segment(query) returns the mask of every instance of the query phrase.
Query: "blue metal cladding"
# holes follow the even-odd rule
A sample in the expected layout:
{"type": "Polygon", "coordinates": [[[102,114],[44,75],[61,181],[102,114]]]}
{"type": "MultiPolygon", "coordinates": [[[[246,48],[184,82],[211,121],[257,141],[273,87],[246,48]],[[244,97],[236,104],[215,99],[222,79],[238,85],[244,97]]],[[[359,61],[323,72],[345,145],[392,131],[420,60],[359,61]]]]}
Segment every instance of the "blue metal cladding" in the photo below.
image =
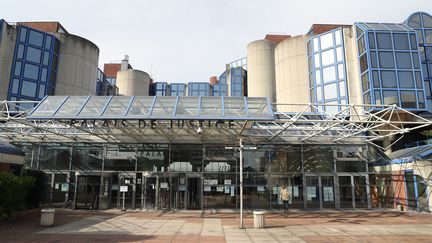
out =
{"type": "Polygon", "coordinates": [[[18,34],[16,40],[15,48],[8,93],[8,100],[16,100],[20,101],[33,100],[41,100],[47,95],[53,95],[55,90],[57,68],[58,64],[59,42],[55,36],[30,28],[22,26],[17,26],[18,34]]]}
{"type": "Polygon", "coordinates": [[[364,104],[377,105],[370,108],[376,110],[383,108],[379,105],[397,105],[408,110],[426,110],[425,95],[418,50],[418,43],[415,31],[407,26],[402,24],[355,23],[356,30],[359,62],[360,66],[363,100],[364,104]]]}
{"type": "Polygon", "coordinates": [[[310,91],[311,102],[318,104],[329,104],[335,106],[318,106],[320,111],[324,111],[328,113],[334,113],[340,111],[348,102],[346,79],[346,72],[344,52],[343,33],[343,28],[339,28],[312,37],[307,44],[309,73],[310,91]]]}
{"type": "Polygon", "coordinates": [[[184,83],[172,83],[170,84],[171,92],[171,96],[185,96],[186,94],[186,84],[184,83]]]}
{"type": "Polygon", "coordinates": [[[188,85],[188,96],[211,96],[212,92],[211,91],[211,87],[210,83],[202,82],[189,82],[188,85]]]}
{"type": "Polygon", "coordinates": [[[408,26],[412,28],[416,31],[419,49],[419,53],[421,58],[421,68],[423,76],[425,93],[426,93],[427,106],[430,111],[432,108],[432,16],[426,13],[422,12],[416,12],[411,15],[405,22],[408,26]]]}

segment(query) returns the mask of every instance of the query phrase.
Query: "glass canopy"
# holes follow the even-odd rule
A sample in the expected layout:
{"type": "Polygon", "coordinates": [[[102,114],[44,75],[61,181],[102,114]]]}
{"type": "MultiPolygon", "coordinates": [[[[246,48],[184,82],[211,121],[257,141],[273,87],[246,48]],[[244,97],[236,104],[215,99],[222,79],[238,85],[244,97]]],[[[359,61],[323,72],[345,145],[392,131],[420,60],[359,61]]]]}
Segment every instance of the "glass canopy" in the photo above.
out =
{"type": "Polygon", "coordinates": [[[110,119],[134,120],[139,119],[183,120],[274,120],[274,115],[269,102],[267,98],[263,97],[184,97],[180,96],[176,97],[166,96],[134,96],[130,97],[124,96],[48,96],[37,106],[33,110],[27,118],[31,120],[38,119],[93,119],[97,120],[110,119]]]}
{"type": "Polygon", "coordinates": [[[390,23],[368,23],[362,22],[360,23],[356,23],[356,26],[358,26],[364,30],[367,31],[403,31],[401,32],[408,31],[414,31],[413,29],[408,26],[404,24],[390,23]]]}

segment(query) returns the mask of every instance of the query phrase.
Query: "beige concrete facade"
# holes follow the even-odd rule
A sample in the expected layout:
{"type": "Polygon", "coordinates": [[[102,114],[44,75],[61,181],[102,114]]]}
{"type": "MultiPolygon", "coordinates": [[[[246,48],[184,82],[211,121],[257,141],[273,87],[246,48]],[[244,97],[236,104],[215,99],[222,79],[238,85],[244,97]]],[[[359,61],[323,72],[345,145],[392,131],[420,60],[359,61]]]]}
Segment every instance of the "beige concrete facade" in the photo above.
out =
{"type": "Polygon", "coordinates": [[[117,82],[116,84],[119,89],[119,95],[131,96],[135,95],[142,96],[149,96],[150,75],[145,72],[138,70],[129,69],[127,70],[122,70],[117,72],[117,82]]]}
{"type": "Polygon", "coordinates": [[[351,104],[363,104],[361,83],[360,76],[360,69],[359,64],[357,43],[356,40],[355,28],[354,26],[350,28],[343,28],[344,53],[346,62],[346,73],[349,98],[348,103],[351,104]]]}
{"type": "Polygon", "coordinates": [[[9,88],[10,74],[11,76],[13,58],[15,47],[16,39],[17,33],[16,35],[17,29],[12,26],[4,24],[3,29],[0,40],[0,100],[6,100],[9,88]]]}
{"type": "MultiPolygon", "coordinates": [[[[308,35],[302,35],[282,40],[275,48],[275,66],[276,88],[276,102],[279,104],[306,104],[310,103],[310,97],[308,75],[308,68],[306,46],[308,39],[308,35]]],[[[284,111],[298,111],[304,109],[304,106],[279,106],[277,110],[284,111]]]]}
{"type": "Polygon", "coordinates": [[[95,95],[96,91],[96,84],[98,67],[99,49],[94,43],[81,37],[69,34],[55,33],[56,37],[60,40],[60,49],[58,67],[58,71],[56,81],[56,86],[55,95],[95,95]]]}
{"type": "Polygon", "coordinates": [[[275,44],[268,40],[258,40],[248,44],[247,48],[248,70],[248,96],[253,97],[268,97],[271,103],[276,101],[275,69],[275,65],[274,52],[275,44]]]}

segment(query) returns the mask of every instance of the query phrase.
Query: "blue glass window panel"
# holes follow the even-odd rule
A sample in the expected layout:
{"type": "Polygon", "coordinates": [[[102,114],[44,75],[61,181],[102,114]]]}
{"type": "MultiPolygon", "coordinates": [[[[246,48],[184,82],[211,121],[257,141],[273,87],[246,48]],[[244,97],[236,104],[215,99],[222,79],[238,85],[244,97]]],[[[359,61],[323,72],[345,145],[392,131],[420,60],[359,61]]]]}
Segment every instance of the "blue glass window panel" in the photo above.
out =
{"type": "Polygon", "coordinates": [[[414,34],[410,34],[410,38],[411,48],[413,50],[417,50],[418,42],[417,44],[416,36],[414,34]]]}
{"type": "Polygon", "coordinates": [[[382,105],[382,103],[380,91],[376,91],[374,92],[375,100],[375,104],[380,105],[382,105]]]}
{"type": "Polygon", "coordinates": [[[426,52],[424,47],[420,47],[419,51],[421,62],[424,62],[422,63],[426,62],[426,52]]]}
{"type": "Polygon", "coordinates": [[[409,50],[410,48],[408,39],[408,35],[404,33],[395,33],[393,34],[394,46],[396,50],[409,50]]]}
{"type": "Polygon", "coordinates": [[[322,52],[321,55],[322,66],[325,66],[330,65],[335,63],[335,60],[334,49],[329,49],[329,50],[322,52]]]}
{"type": "Polygon", "coordinates": [[[423,27],[428,28],[432,28],[432,20],[431,16],[430,16],[426,14],[422,14],[423,20],[423,27]]]}
{"type": "Polygon", "coordinates": [[[377,33],[376,36],[377,36],[377,40],[378,48],[381,49],[392,49],[392,44],[391,37],[389,33],[377,33]]]}
{"type": "Polygon", "coordinates": [[[29,33],[29,38],[28,43],[39,47],[43,47],[43,39],[44,35],[42,33],[32,30],[30,30],[29,33]]]}
{"type": "Polygon", "coordinates": [[[368,32],[369,45],[370,49],[376,49],[375,39],[374,36],[374,32],[370,32],[369,34],[368,32]]]}
{"type": "Polygon", "coordinates": [[[360,69],[361,73],[365,72],[368,69],[367,56],[365,52],[360,58],[360,69]]]}
{"type": "Polygon", "coordinates": [[[47,80],[47,68],[42,68],[41,76],[41,80],[42,82],[46,82],[47,80]]]}
{"type": "Polygon", "coordinates": [[[415,70],[416,69],[420,69],[420,65],[418,53],[417,52],[413,52],[412,54],[412,58],[415,70]]]}
{"type": "Polygon", "coordinates": [[[32,97],[34,97],[36,96],[36,92],[37,84],[33,82],[25,81],[25,79],[22,83],[21,91],[21,95],[32,97]]]}
{"type": "Polygon", "coordinates": [[[377,68],[378,66],[378,62],[377,58],[376,53],[375,51],[371,51],[370,54],[371,64],[372,68],[377,68]]]}
{"type": "Polygon", "coordinates": [[[19,76],[21,75],[22,63],[23,62],[17,61],[16,61],[15,65],[14,74],[15,76],[19,76]]]}
{"type": "Polygon", "coordinates": [[[418,95],[418,99],[419,107],[420,109],[425,108],[426,108],[424,96],[424,93],[422,91],[418,91],[417,93],[418,95]]]}
{"type": "Polygon", "coordinates": [[[430,82],[428,81],[426,81],[424,82],[425,86],[426,96],[429,97],[431,96],[431,89],[430,82]]]}
{"type": "Polygon", "coordinates": [[[399,101],[398,92],[396,91],[391,91],[383,90],[384,102],[385,105],[392,105],[394,104],[399,105],[399,101]]]}
{"type": "Polygon", "coordinates": [[[421,28],[420,14],[416,14],[412,16],[411,17],[408,22],[408,25],[411,27],[417,28],[421,28]]]}
{"type": "Polygon", "coordinates": [[[424,33],[425,40],[425,44],[430,45],[432,45],[432,30],[425,30],[424,33]]]}
{"type": "Polygon", "coordinates": [[[37,49],[29,46],[28,48],[27,46],[26,59],[26,60],[31,62],[40,63],[42,52],[40,49],[37,49]]]}
{"type": "Polygon", "coordinates": [[[415,72],[416,87],[419,89],[422,89],[423,87],[422,83],[423,84],[421,77],[421,73],[419,72],[415,72]]]}
{"type": "Polygon", "coordinates": [[[322,101],[323,100],[322,95],[322,90],[321,86],[319,86],[315,89],[317,89],[317,101],[322,101]]]}
{"type": "Polygon", "coordinates": [[[332,99],[336,99],[338,96],[337,97],[338,88],[336,83],[332,83],[324,86],[324,96],[326,100],[332,99]]]}
{"type": "Polygon", "coordinates": [[[378,71],[374,71],[376,70],[372,71],[373,84],[374,88],[380,88],[380,82],[379,75],[378,71]]]}
{"type": "Polygon", "coordinates": [[[313,37],[313,44],[314,50],[315,52],[319,50],[319,37],[315,37],[314,39],[313,37]]]}
{"type": "Polygon", "coordinates": [[[365,104],[371,104],[371,99],[370,92],[368,92],[363,95],[363,100],[365,104]]]}
{"type": "Polygon", "coordinates": [[[364,36],[363,36],[359,38],[358,41],[358,49],[359,55],[363,54],[366,50],[365,42],[364,40],[364,36]]]}
{"type": "Polygon", "coordinates": [[[39,67],[35,65],[27,63],[25,63],[24,67],[24,71],[23,76],[26,78],[37,80],[39,75],[39,67]]]}
{"type": "Polygon", "coordinates": [[[45,45],[45,49],[46,49],[50,50],[51,48],[52,37],[48,35],[46,36],[45,45]]]}
{"type": "Polygon", "coordinates": [[[341,30],[337,30],[334,32],[335,36],[335,43],[336,45],[340,45],[342,44],[341,35],[341,30]]]}
{"type": "Polygon", "coordinates": [[[329,33],[321,35],[320,38],[321,50],[323,50],[332,47],[334,45],[333,42],[333,32],[329,32],[329,33]]]}
{"type": "Polygon", "coordinates": [[[316,53],[314,56],[314,67],[317,68],[321,66],[320,61],[320,57],[319,53],[316,53]]]}
{"type": "Polygon", "coordinates": [[[19,85],[20,81],[19,79],[13,79],[12,88],[12,90],[11,90],[13,94],[18,94],[19,89],[19,85]]]}
{"type": "Polygon", "coordinates": [[[397,67],[403,69],[411,69],[412,67],[411,57],[410,53],[406,52],[396,52],[396,55],[397,67]]]}
{"type": "Polygon", "coordinates": [[[44,53],[43,64],[46,66],[48,66],[49,62],[50,53],[46,51],[44,53]]]}
{"type": "Polygon", "coordinates": [[[18,46],[17,54],[17,58],[19,59],[23,59],[24,53],[24,45],[20,44],[18,46]]]}
{"type": "Polygon", "coordinates": [[[242,74],[242,69],[238,68],[234,68],[236,69],[233,69],[233,75],[241,76],[242,74]]]}
{"type": "Polygon", "coordinates": [[[41,99],[45,96],[45,90],[46,86],[43,84],[42,83],[39,87],[39,89],[38,98],[41,99]]]}
{"type": "Polygon", "coordinates": [[[416,30],[417,35],[418,39],[418,43],[420,44],[424,44],[423,33],[423,31],[421,30],[416,30]]]}
{"type": "Polygon", "coordinates": [[[331,67],[324,68],[323,71],[323,80],[324,82],[328,82],[335,81],[336,79],[336,74],[335,67],[333,66],[329,66],[331,67]]]}
{"type": "Polygon", "coordinates": [[[381,75],[382,87],[385,88],[395,88],[397,87],[396,76],[395,72],[393,71],[381,71],[381,75]]]}
{"type": "Polygon", "coordinates": [[[414,84],[414,80],[412,72],[408,71],[398,71],[398,75],[399,85],[400,88],[415,88],[414,84]]]}
{"type": "Polygon", "coordinates": [[[345,97],[346,95],[345,83],[343,82],[339,82],[339,96],[341,97],[345,97]]]}
{"type": "Polygon", "coordinates": [[[342,64],[338,64],[340,65],[337,65],[338,71],[338,79],[340,80],[345,78],[344,72],[344,68],[342,64]]]}
{"type": "Polygon", "coordinates": [[[362,80],[362,84],[363,92],[364,92],[368,91],[370,87],[369,88],[369,84],[368,73],[364,73],[366,74],[363,74],[361,78],[362,80]]]}
{"type": "Polygon", "coordinates": [[[342,47],[337,47],[336,50],[336,58],[337,62],[342,62],[343,60],[343,56],[342,47]]]}
{"type": "Polygon", "coordinates": [[[21,27],[20,28],[20,35],[19,40],[22,42],[26,42],[27,30],[27,28],[21,27]]]}
{"type": "Polygon", "coordinates": [[[379,60],[381,69],[382,68],[393,68],[395,67],[394,63],[394,59],[393,52],[378,52],[379,60]]]}
{"type": "Polygon", "coordinates": [[[320,70],[316,70],[315,73],[315,79],[317,84],[321,84],[322,82],[322,80],[320,70]]]}
{"type": "Polygon", "coordinates": [[[417,108],[416,95],[414,91],[401,91],[401,102],[402,108],[417,108]]]}

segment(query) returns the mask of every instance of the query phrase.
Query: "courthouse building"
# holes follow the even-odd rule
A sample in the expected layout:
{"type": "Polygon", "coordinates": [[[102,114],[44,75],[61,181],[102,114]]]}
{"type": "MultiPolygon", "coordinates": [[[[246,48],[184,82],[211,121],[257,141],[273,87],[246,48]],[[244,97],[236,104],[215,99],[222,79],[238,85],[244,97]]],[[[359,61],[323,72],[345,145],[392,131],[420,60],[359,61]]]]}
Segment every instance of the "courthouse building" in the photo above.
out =
{"type": "MultiPolygon", "coordinates": [[[[405,209],[430,211],[431,180],[392,164],[397,158],[390,158],[383,153],[397,149],[397,144],[430,125],[432,62],[432,16],[418,11],[401,23],[376,23],[360,22],[349,25],[315,24],[304,35],[292,36],[268,35],[265,39],[252,42],[247,46],[247,67],[229,66],[216,82],[208,83],[181,83],[153,82],[147,73],[133,70],[124,62],[108,78],[114,78],[120,95],[97,96],[96,92],[44,94],[41,102],[35,99],[13,99],[30,89],[22,89],[27,77],[18,77],[18,88],[10,84],[0,119],[0,138],[22,149],[26,155],[24,163],[27,167],[46,172],[45,202],[87,209],[121,208],[124,195],[126,208],[151,209],[190,209],[239,208],[239,187],[244,186],[244,208],[280,209],[279,191],[282,185],[287,185],[292,195],[291,207],[303,209],[344,208],[391,208],[403,205],[405,209]],[[240,185],[239,163],[244,164],[243,185],[240,185]],[[398,191],[402,186],[406,193],[398,191]]],[[[58,51],[53,46],[51,56],[62,53],[61,45],[58,51]]],[[[8,80],[14,80],[15,74],[13,70],[8,80]]],[[[3,23],[3,36],[8,25],[3,23]]]]}

